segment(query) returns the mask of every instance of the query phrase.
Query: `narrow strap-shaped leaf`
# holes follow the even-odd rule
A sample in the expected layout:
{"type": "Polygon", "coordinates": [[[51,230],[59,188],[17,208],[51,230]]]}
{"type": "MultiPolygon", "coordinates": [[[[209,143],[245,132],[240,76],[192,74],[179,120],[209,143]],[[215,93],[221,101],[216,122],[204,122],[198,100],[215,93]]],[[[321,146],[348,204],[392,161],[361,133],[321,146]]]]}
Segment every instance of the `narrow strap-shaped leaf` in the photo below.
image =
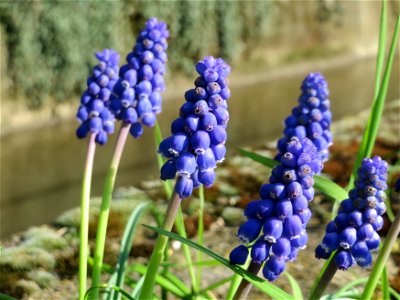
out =
{"type": "Polygon", "coordinates": [[[179,288],[186,294],[190,294],[191,292],[191,291],[187,286],[185,283],[172,273],[170,272],[166,272],[163,276],[178,287],[179,288]]]}
{"type": "MultiPolygon", "coordinates": [[[[145,202],[138,205],[131,214],[128,220],[122,239],[120,252],[118,258],[116,269],[117,277],[115,284],[117,286],[122,289],[125,275],[126,266],[131,247],[134,238],[138,223],[141,217],[145,211],[149,208],[150,204],[149,202],[145,202]]],[[[109,299],[112,299],[112,292],[109,299]]],[[[120,299],[119,295],[117,298],[120,299]]]]}
{"type": "Polygon", "coordinates": [[[222,264],[224,265],[250,282],[264,292],[270,296],[275,299],[293,299],[293,297],[281,289],[261,278],[255,275],[248,272],[242,268],[238,266],[230,264],[228,260],[218,254],[214,252],[209,249],[199,245],[192,241],[182,237],[176,234],[162,229],[157,227],[147,226],[149,225],[142,225],[156,232],[165,235],[171,238],[175,239],[208,255],[212,257],[222,264]]]}
{"type": "MultiPolygon", "coordinates": [[[[190,289],[188,289],[185,285],[185,290],[181,290],[181,285],[176,285],[169,280],[161,273],[160,273],[156,275],[156,277],[155,282],[162,287],[166,289],[176,296],[181,298],[185,298],[187,296],[191,293],[190,289]]],[[[139,273],[139,274],[143,275],[147,272],[147,267],[141,264],[133,264],[126,268],[130,271],[139,273]]]]}
{"type": "Polygon", "coordinates": [[[283,273],[287,276],[285,277],[287,277],[292,289],[294,299],[298,300],[302,300],[304,299],[302,291],[298,283],[294,277],[290,275],[290,273],[286,271],[286,272],[283,273]]]}
{"type": "MultiPolygon", "coordinates": [[[[380,104],[377,102],[381,101],[385,101],[385,99],[378,99],[381,91],[381,77],[383,66],[385,54],[386,43],[387,21],[387,1],[383,0],[381,8],[380,27],[377,57],[376,61],[375,84],[374,94],[371,112],[369,117],[367,121],[366,127],[363,134],[359,149],[357,153],[355,161],[347,188],[349,190],[353,187],[354,181],[357,176],[357,171],[360,165],[363,158],[370,156],[375,139],[371,134],[372,132],[373,122],[379,121],[372,118],[373,111],[377,109],[380,104]]],[[[383,108],[383,102],[382,105],[383,108]]]]}
{"type": "Polygon", "coordinates": [[[136,299],[138,298],[140,291],[143,285],[144,280],[144,276],[142,276],[138,282],[137,283],[137,284],[131,294],[132,297],[136,299]]]}
{"type": "MultiPolygon", "coordinates": [[[[341,201],[347,198],[347,194],[346,190],[341,187],[326,177],[317,175],[315,177],[314,175],[315,183],[314,187],[331,198],[336,201],[341,201]]],[[[272,168],[279,164],[276,160],[263,156],[259,154],[242,149],[237,149],[242,155],[247,157],[268,167],[272,168]]]]}
{"type": "Polygon", "coordinates": [[[211,290],[223,285],[224,284],[231,281],[234,277],[234,275],[227,277],[216,282],[208,286],[200,291],[202,293],[206,292],[207,291],[211,290]]]}
{"type": "MultiPolygon", "coordinates": [[[[233,299],[234,296],[241,282],[242,278],[239,274],[235,273],[234,277],[232,280],[226,296],[226,299],[233,299]]],[[[251,261],[250,257],[248,257],[245,264],[244,263],[243,268],[247,270],[248,267],[251,261]]]]}
{"type": "Polygon", "coordinates": [[[0,300],[17,300],[17,299],[11,296],[1,293],[0,294],[0,300]]]}
{"type": "Polygon", "coordinates": [[[128,292],[122,289],[117,286],[108,284],[100,284],[102,285],[94,286],[88,289],[84,297],[85,300],[88,299],[92,299],[90,298],[89,297],[91,292],[98,292],[99,290],[106,289],[111,289],[121,294],[127,298],[129,300],[136,300],[128,292]]]}

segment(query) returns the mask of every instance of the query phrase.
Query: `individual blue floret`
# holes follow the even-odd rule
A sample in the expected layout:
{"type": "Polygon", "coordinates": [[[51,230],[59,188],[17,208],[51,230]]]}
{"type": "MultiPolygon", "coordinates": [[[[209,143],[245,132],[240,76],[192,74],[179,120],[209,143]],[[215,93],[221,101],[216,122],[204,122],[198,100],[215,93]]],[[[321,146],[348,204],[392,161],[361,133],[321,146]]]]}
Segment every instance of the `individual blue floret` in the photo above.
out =
{"type": "MultiPolygon", "coordinates": [[[[294,135],[286,143],[280,147],[280,164],[271,171],[270,183],[262,185],[259,193],[262,200],[256,200],[249,203],[245,209],[244,213],[248,220],[239,227],[238,235],[242,242],[250,245],[252,263],[263,265],[263,276],[270,281],[275,281],[284,270],[287,261],[292,261],[296,259],[298,250],[305,248],[308,238],[305,227],[311,216],[311,212],[308,208],[308,202],[313,199],[313,175],[320,172],[322,165],[318,150],[309,139],[305,138],[301,140],[294,135]]],[[[231,263],[239,264],[232,259],[231,263]]]]}
{"type": "Polygon", "coordinates": [[[140,137],[143,133],[143,125],[150,127],[154,126],[156,121],[156,114],[160,113],[162,109],[162,98],[161,94],[165,89],[164,74],[166,70],[165,66],[167,59],[166,51],[168,46],[167,41],[169,34],[166,24],[154,18],[150,18],[146,23],[145,27],[140,33],[132,52],[128,54],[126,59],[127,63],[120,68],[120,78],[114,88],[114,92],[112,96],[110,108],[115,114],[117,119],[121,120],[127,124],[131,124],[130,133],[136,138],[140,137]]]}
{"type": "Polygon", "coordinates": [[[385,202],[385,195],[387,175],[387,163],[376,155],[373,159],[367,158],[363,160],[358,171],[358,177],[355,182],[355,186],[349,193],[349,198],[341,202],[338,216],[327,225],[325,236],[315,252],[317,258],[327,259],[333,251],[337,250],[335,261],[339,269],[346,270],[356,263],[362,267],[369,267],[372,263],[372,257],[371,252],[378,249],[380,240],[379,236],[377,232],[382,228],[383,224],[382,214],[386,211],[385,202]]]}
{"type": "MultiPolygon", "coordinates": [[[[320,73],[316,72],[307,75],[301,86],[302,93],[299,98],[299,105],[292,110],[292,114],[285,119],[285,125],[284,136],[278,142],[278,148],[283,147],[291,137],[296,136],[300,139],[307,137],[312,141],[317,148],[320,154],[322,163],[328,160],[329,153],[328,149],[332,142],[332,136],[330,129],[332,115],[330,111],[330,102],[328,98],[329,92],[327,82],[320,73]]],[[[281,153],[275,159],[280,160],[281,153]]],[[[290,158],[285,159],[290,163],[290,158]]]]}
{"type": "Polygon", "coordinates": [[[114,127],[115,115],[108,109],[111,93],[118,79],[119,61],[120,56],[117,52],[111,49],[105,49],[102,51],[96,53],[96,58],[99,60],[99,64],[93,68],[92,76],[89,77],[87,81],[87,89],[83,94],[81,98],[81,104],[77,112],[77,117],[81,124],[76,132],[78,138],[85,138],[88,133],[96,134],[96,142],[101,145],[106,144],[108,137],[108,135],[114,133],[114,127]]]}
{"type": "Polygon", "coordinates": [[[188,90],[185,94],[186,102],[180,107],[180,115],[171,125],[171,136],[163,140],[159,146],[159,152],[168,159],[161,169],[161,179],[165,180],[174,178],[177,172],[179,177],[175,189],[182,199],[190,196],[193,189],[202,184],[206,187],[211,187],[215,179],[215,169],[218,163],[223,162],[226,152],[225,144],[227,137],[226,129],[229,118],[227,107],[227,101],[230,95],[228,76],[230,72],[230,66],[222,59],[209,56],[196,64],[196,69],[199,75],[195,82],[195,88],[188,90]]]}

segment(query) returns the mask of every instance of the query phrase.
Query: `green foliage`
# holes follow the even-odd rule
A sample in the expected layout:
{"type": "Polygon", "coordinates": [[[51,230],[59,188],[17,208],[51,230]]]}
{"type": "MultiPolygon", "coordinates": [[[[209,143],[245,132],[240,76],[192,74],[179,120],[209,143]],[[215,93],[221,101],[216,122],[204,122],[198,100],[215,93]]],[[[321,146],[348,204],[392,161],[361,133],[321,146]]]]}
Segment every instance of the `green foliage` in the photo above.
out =
{"type": "Polygon", "coordinates": [[[0,24],[5,33],[5,50],[7,59],[6,72],[13,82],[8,92],[13,100],[20,96],[27,99],[27,105],[31,108],[36,108],[46,103],[50,98],[58,102],[76,99],[85,88],[85,83],[91,68],[95,63],[94,52],[107,48],[113,48],[121,52],[121,59],[124,63],[126,54],[135,42],[137,34],[147,18],[154,16],[168,24],[171,34],[169,51],[169,68],[187,73],[193,74],[193,63],[206,55],[218,55],[231,60],[235,60],[258,45],[268,33],[271,3],[260,1],[243,3],[239,1],[166,1],[161,4],[156,1],[136,1],[132,2],[128,1],[114,2],[99,1],[79,2],[75,1],[61,2],[53,1],[8,3],[0,6],[0,24]]]}
{"type": "Polygon", "coordinates": [[[290,295],[286,293],[286,292],[274,285],[249,272],[238,266],[230,264],[228,260],[216,253],[209,249],[199,245],[195,243],[188,239],[174,233],[166,231],[160,228],[146,225],[142,225],[147,228],[155,231],[160,234],[164,235],[177,240],[206,254],[210,256],[220,263],[231,269],[231,270],[245,279],[261,290],[266,294],[273,298],[280,299],[295,299],[290,295]]]}

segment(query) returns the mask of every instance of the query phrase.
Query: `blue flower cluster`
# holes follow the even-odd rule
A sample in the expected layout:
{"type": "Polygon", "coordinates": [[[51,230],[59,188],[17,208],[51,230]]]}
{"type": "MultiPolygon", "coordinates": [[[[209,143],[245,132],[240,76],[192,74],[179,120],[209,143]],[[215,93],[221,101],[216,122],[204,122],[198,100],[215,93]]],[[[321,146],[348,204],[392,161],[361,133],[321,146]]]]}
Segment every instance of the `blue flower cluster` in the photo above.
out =
{"type": "MultiPolygon", "coordinates": [[[[317,148],[320,154],[323,164],[329,157],[328,148],[332,143],[332,135],[330,131],[330,128],[332,116],[330,110],[329,92],[327,83],[325,79],[319,72],[308,74],[301,85],[301,95],[299,98],[299,105],[293,108],[292,113],[285,121],[285,125],[284,136],[278,142],[278,149],[285,148],[287,142],[292,136],[296,136],[300,139],[307,137],[312,141],[317,148]]],[[[275,159],[280,160],[280,153],[275,159]]]]}
{"type": "Polygon", "coordinates": [[[164,22],[160,22],[155,18],[150,18],[146,23],[145,27],[140,33],[133,50],[127,56],[127,64],[121,67],[119,76],[120,78],[115,86],[110,107],[115,114],[116,118],[128,124],[132,124],[130,130],[133,137],[138,138],[143,134],[143,125],[150,127],[154,126],[156,119],[156,114],[160,113],[162,108],[162,99],[161,92],[165,90],[164,74],[166,69],[165,65],[167,60],[166,48],[168,47],[167,40],[169,33],[167,26],[164,22]]]}
{"type": "Polygon", "coordinates": [[[76,132],[78,138],[85,138],[89,132],[97,135],[96,136],[95,141],[101,145],[107,143],[108,135],[114,133],[114,124],[115,118],[113,113],[108,108],[109,99],[113,89],[118,79],[119,66],[118,65],[120,57],[118,53],[111,49],[105,49],[101,52],[96,53],[96,57],[100,62],[93,70],[93,75],[88,78],[87,83],[87,89],[83,94],[81,98],[81,104],[77,112],[77,117],[81,124],[76,132]]]}
{"type": "Polygon", "coordinates": [[[326,233],[322,241],[315,251],[316,258],[328,259],[331,253],[336,250],[335,261],[339,269],[346,270],[356,263],[363,268],[371,265],[372,261],[371,251],[378,249],[380,241],[378,232],[383,226],[383,220],[382,216],[386,210],[385,201],[386,196],[385,191],[387,187],[387,163],[376,155],[373,159],[367,158],[363,160],[358,172],[358,178],[355,183],[355,188],[349,192],[349,198],[341,202],[339,213],[334,220],[329,223],[326,228],[326,233]]]}
{"type": "Polygon", "coordinates": [[[322,164],[317,149],[309,139],[305,138],[301,140],[294,135],[285,145],[280,147],[280,164],[273,169],[270,178],[270,183],[262,185],[260,189],[260,200],[256,200],[249,203],[244,212],[248,220],[238,228],[238,235],[240,240],[248,245],[240,245],[230,253],[230,261],[234,264],[244,264],[251,247],[251,258],[252,262],[260,265],[264,263],[263,272],[264,277],[270,281],[275,281],[284,270],[286,262],[296,260],[298,250],[305,248],[308,238],[305,228],[307,223],[311,217],[311,212],[308,208],[308,202],[313,200],[314,196],[313,183],[314,185],[313,175],[321,171],[322,164]]]}
{"type": "Polygon", "coordinates": [[[202,184],[207,187],[211,186],[215,179],[215,170],[217,163],[222,162],[226,153],[225,143],[227,136],[226,129],[229,118],[227,101],[230,96],[229,82],[227,77],[230,72],[230,66],[222,59],[209,56],[196,64],[196,70],[200,76],[195,81],[195,88],[188,90],[185,94],[185,102],[180,109],[180,116],[172,122],[171,131],[172,135],[161,142],[159,146],[159,152],[169,160],[161,167],[161,180],[174,179],[177,172],[179,176],[175,186],[175,191],[182,198],[190,197],[192,190],[202,184]]]}

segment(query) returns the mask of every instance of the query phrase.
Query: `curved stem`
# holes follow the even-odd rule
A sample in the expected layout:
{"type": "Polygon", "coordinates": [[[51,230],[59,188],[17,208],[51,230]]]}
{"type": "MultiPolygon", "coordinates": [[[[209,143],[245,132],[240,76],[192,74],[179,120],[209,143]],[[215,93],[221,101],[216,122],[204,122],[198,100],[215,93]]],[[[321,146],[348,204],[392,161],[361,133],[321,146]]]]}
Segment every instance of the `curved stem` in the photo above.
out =
{"type": "MultiPolygon", "coordinates": [[[[238,288],[233,298],[235,300],[245,300],[247,297],[249,293],[252,286],[250,282],[242,278],[242,279],[238,288]]],[[[251,262],[248,268],[247,267],[247,271],[256,275],[257,275],[261,268],[261,264],[251,262]]]]}
{"type": "Polygon", "coordinates": [[[79,263],[79,300],[83,300],[86,292],[87,274],[88,241],[89,223],[89,206],[90,202],[91,180],[92,176],[93,164],[95,153],[96,146],[95,141],[96,134],[91,133],[89,137],[85,166],[82,185],[81,196],[81,207],[80,230],[80,240],[79,263]]]}
{"type": "MultiPolygon", "coordinates": [[[[109,213],[112,196],[117,172],[121,157],[130,128],[130,124],[123,123],[119,131],[110,166],[105,180],[101,205],[100,211],[99,213],[95,247],[92,278],[92,287],[98,286],[100,283],[101,271],[103,260],[106,235],[109,213]]],[[[98,299],[98,290],[95,290],[92,295],[93,299],[98,299]]]]}
{"type": "Polygon", "coordinates": [[[371,299],[372,296],[382,272],[382,271],[385,266],[391,251],[393,247],[394,243],[400,232],[400,209],[397,213],[395,218],[392,224],[386,237],[383,245],[380,251],[376,262],[365,286],[361,299],[371,299]]]}
{"type": "MultiPolygon", "coordinates": [[[[145,277],[142,289],[139,296],[139,299],[145,299],[143,300],[152,299],[153,291],[154,291],[155,280],[159,266],[162,261],[164,252],[168,241],[168,236],[158,234],[157,238],[156,243],[146,271],[145,277]]],[[[163,224],[162,229],[169,231],[171,230],[175,220],[182,199],[179,196],[176,192],[174,192],[169,202],[165,215],[163,224]]]]}

